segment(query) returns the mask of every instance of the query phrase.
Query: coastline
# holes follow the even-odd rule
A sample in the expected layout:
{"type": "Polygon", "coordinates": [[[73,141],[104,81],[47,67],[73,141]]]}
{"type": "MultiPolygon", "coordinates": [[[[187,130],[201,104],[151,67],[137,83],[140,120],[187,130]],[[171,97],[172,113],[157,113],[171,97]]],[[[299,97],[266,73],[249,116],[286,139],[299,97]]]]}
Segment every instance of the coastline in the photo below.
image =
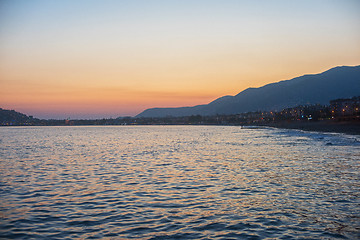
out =
{"type": "Polygon", "coordinates": [[[342,122],[332,121],[327,121],[323,120],[325,121],[300,121],[282,122],[270,123],[261,125],[261,126],[265,126],[278,128],[289,129],[295,129],[307,131],[327,132],[336,133],[343,133],[353,135],[360,135],[360,121],[346,121],[342,122]]]}
{"type": "Polygon", "coordinates": [[[232,119],[216,119],[218,122],[188,121],[190,120],[185,118],[175,119],[170,118],[148,119],[133,119],[129,118],[124,120],[118,119],[82,120],[40,120],[37,122],[17,124],[0,124],[0,127],[31,126],[126,126],[126,125],[130,126],[169,125],[200,126],[198,125],[207,126],[241,126],[245,128],[250,127],[269,127],[287,129],[296,129],[306,131],[322,132],[337,133],[341,133],[360,136],[360,119],[358,118],[352,120],[340,121],[336,119],[330,120],[309,121],[301,120],[295,120],[267,122],[247,122],[225,121],[228,120],[234,120],[232,119]]]}

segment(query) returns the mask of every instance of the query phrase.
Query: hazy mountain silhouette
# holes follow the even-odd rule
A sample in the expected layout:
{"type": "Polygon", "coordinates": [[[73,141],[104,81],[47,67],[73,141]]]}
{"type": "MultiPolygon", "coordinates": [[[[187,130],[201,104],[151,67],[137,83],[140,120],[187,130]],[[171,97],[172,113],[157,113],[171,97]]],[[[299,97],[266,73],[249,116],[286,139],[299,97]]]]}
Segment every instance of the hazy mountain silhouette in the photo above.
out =
{"type": "Polygon", "coordinates": [[[338,98],[349,98],[360,95],[360,66],[343,66],[336,67],[319,74],[306,75],[288,80],[282,81],[275,83],[269,84],[259,88],[249,88],[234,96],[223,96],[208,104],[191,107],[169,108],[154,108],[148,109],[136,116],[139,117],[154,117],[203,115],[232,114],[262,110],[270,111],[273,110],[281,110],[285,108],[308,104],[329,104],[329,101],[338,98]]]}
{"type": "Polygon", "coordinates": [[[8,110],[0,108],[0,125],[15,125],[29,123],[39,119],[37,119],[32,117],[33,116],[28,116],[22,113],[17,112],[14,110],[8,110]]]}

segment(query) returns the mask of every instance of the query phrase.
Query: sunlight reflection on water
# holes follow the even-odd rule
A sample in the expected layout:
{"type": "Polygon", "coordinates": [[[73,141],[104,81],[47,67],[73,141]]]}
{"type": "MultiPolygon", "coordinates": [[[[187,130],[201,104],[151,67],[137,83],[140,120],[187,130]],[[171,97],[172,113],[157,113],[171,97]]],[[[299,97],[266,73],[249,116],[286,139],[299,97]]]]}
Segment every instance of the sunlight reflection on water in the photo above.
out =
{"type": "Polygon", "coordinates": [[[86,238],[155,239],[258,239],[271,238],[354,239],[360,237],[359,176],[360,146],[357,137],[338,134],[313,133],[290,130],[268,129],[243,129],[239,127],[221,126],[165,126],[105,127],[24,127],[0,128],[0,142],[1,210],[0,237],[7,238],[82,239],[86,238]]]}

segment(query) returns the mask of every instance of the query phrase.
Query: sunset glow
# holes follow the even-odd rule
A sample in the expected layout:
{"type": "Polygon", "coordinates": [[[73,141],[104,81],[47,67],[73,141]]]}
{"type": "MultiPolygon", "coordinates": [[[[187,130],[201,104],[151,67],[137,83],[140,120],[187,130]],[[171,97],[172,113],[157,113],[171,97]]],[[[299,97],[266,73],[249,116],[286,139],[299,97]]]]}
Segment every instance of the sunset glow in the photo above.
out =
{"type": "Polygon", "coordinates": [[[223,95],[234,95],[249,87],[259,87],[269,83],[292,78],[305,74],[318,73],[339,65],[358,65],[360,61],[360,2],[355,0],[324,1],[320,0],[310,1],[158,1],[84,1],[5,0],[0,2],[0,108],[13,109],[38,118],[93,118],[133,116],[148,108],[189,106],[205,104],[223,95]]]}

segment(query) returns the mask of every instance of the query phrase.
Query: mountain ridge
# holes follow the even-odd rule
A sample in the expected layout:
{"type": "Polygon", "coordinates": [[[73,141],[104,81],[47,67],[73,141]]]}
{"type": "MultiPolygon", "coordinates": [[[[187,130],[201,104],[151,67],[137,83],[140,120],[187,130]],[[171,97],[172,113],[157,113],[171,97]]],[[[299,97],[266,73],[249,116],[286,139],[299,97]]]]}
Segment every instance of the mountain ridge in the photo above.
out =
{"type": "Polygon", "coordinates": [[[227,95],[218,98],[207,104],[190,107],[168,108],[154,108],[146,109],[135,117],[162,117],[171,116],[175,117],[182,116],[201,115],[206,116],[220,114],[234,114],[253,111],[272,110],[280,110],[284,108],[291,107],[298,105],[315,104],[328,104],[329,101],[336,98],[349,98],[355,96],[360,95],[360,65],[356,66],[338,66],[317,74],[307,74],[290,79],[272,83],[256,88],[248,88],[233,96],[227,95]]]}

